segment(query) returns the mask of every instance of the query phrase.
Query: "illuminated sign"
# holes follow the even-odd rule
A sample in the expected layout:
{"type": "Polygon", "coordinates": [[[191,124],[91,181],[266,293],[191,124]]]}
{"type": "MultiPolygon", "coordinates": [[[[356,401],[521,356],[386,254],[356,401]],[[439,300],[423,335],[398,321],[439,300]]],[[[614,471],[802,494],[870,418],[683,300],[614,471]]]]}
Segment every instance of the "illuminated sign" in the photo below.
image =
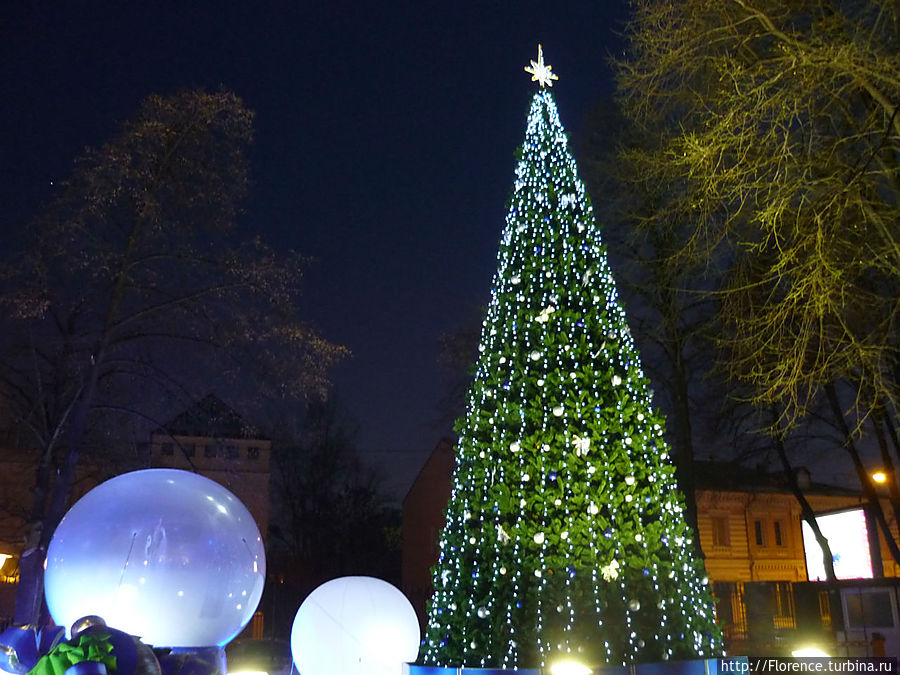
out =
{"type": "MultiPolygon", "coordinates": [[[[865,512],[860,508],[832,513],[817,515],[816,520],[822,533],[827,540],[833,556],[835,574],[837,579],[873,578],[873,570],[865,512]]],[[[802,521],[802,532],[806,561],[808,579],[813,582],[826,580],[822,551],[807,521],[802,521]]]]}

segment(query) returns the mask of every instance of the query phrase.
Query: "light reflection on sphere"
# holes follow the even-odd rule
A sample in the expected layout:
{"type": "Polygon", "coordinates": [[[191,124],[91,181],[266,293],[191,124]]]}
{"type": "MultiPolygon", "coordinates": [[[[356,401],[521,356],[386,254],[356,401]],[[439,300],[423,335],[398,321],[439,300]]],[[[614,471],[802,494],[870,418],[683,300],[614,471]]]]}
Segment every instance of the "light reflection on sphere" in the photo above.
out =
{"type": "Polygon", "coordinates": [[[303,675],[401,675],[403,664],[416,661],[420,639],[418,620],[411,604],[402,592],[387,582],[372,577],[352,576],[334,579],[316,588],[302,603],[296,614],[291,633],[291,648],[296,669],[303,675]]]}
{"type": "Polygon", "coordinates": [[[94,488],[72,507],[54,533],[48,551],[44,586],[48,607],[56,624],[69,628],[78,618],[92,614],[105,618],[107,625],[140,637],[146,643],[159,647],[193,647],[225,645],[251,620],[261,597],[265,578],[265,554],[258,527],[246,507],[227,488],[198,474],[172,469],[150,469],[120,475],[94,488]]]}

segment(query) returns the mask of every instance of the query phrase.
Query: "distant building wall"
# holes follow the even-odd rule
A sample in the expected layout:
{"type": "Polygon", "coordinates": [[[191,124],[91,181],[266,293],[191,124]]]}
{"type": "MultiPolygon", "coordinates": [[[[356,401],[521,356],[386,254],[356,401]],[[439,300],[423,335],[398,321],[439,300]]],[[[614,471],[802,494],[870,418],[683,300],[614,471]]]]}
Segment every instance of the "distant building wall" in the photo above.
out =
{"type": "MultiPolygon", "coordinates": [[[[801,526],[802,520],[800,506],[793,494],[770,491],[737,491],[701,489],[696,492],[700,541],[709,578],[714,581],[782,581],[799,582],[808,580],[801,526]]],[[[805,496],[814,512],[823,512],[866,505],[867,501],[862,496],[810,494],[805,496]]],[[[879,547],[885,577],[900,577],[900,569],[892,557],[883,536],[879,533],[879,547]]],[[[882,506],[895,537],[897,537],[897,523],[893,521],[888,500],[882,500],[882,506]]]]}
{"type": "MultiPolygon", "coordinates": [[[[144,467],[181,469],[196,472],[226,487],[247,507],[256,522],[265,544],[269,520],[271,442],[263,439],[236,439],[154,434],[151,439],[148,459],[145,449],[140,465],[144,467]]],[[[13,613],[18,560],[26,545],[25,540],[28,518],[32,503],[36,472],[40,456],[38,450],[14,449],[0,446],[0,554],[13,556],[0,567],[0,626],[11,620],[13,613]]],[[[102,481],[124,471],[139,468],[137,460],[131,467],[92,463],[88,458],[82,458],[77,470],[70,505],[102,481]]]]}
{"type": "Polygon", "coordinates": [[[0,451],[0,553],[3,557],[0,569],[0,630],[12,621],[15,604],[15,591],[18,578],[18,557],[23,551],[27,510],[31,503],[31,489],[34,483],[35,473],[35,465],[31,457],[23,451],[2,447],[0,451]]]}
{"type": "Polygon", "coordinates": [[[403,534],[401,567],[402,589],[415,608],[421,624],[425,624],[426,607],[432,591],[431,568],[439,558],[439,536],[445,521],[444,512],[449,501],[451,486],[450,478],[452,474],[455,460],[451,443],[445,439],[439,442],[415,480],[403,502],[403,534]]]}
{"type": "MultiPolygon", "coordinates": [[[[29,519],[33,504],[36,474],[40,460],[40,450],[16,448],[0,445],[0,553],[4,558],[0,567],[0,626],[11,621],[14,612],[16,585],[18,581],[18,560],[25,549],[37,543],[26,541],[29,519]]],[[[84,457],[77,467],[70,501],[71,505],[94,487],[110,476],[109,467],[84,457]]]]}
{"type": "Polygon", "coordinates": [[[194,471],[226,487],[246,506],[256,522],[265,543],[269,522],[271,441],[259,439],[241,439],[155,434],[151,437],[150,464],[152,468],[169,468],[194,471]]]}

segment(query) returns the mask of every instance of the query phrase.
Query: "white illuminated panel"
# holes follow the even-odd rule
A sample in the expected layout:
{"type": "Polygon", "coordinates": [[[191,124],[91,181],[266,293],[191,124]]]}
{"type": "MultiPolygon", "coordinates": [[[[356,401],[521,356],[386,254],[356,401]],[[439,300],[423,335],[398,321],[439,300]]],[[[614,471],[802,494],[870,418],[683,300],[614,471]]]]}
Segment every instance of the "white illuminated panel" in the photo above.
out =
{"type": "MultiPolygon", "coordinates": [[[[832,551],[836,579],[873,578],[873,572],[867,526],[864,512],[861,508],[817,516],[816,520],[832,551]]],[[[802,525],[802,533],[805,551],[808,579],[812,581],[824,581],[826,577],[822,556],[822,551],[809,525],[803,520],[802,525]]]]}

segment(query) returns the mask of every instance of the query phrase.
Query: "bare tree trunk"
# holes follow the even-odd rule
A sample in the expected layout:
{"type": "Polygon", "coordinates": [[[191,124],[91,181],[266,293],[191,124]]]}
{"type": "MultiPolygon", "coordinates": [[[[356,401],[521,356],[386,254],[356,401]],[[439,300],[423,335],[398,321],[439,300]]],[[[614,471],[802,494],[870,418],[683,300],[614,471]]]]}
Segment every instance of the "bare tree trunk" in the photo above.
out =
{"type": "Polygon", "coordinates": [[[46,551],[41,549],[43,542],[42,530],[44,526],[47,496],[50,488],[51,478],[51,466],[53,449],[52,445],[44,450],[36,472],[35,485],[32,491],[32,505],[23,552],[19,561],[19,579],[16,590],[13,624],[35,624],[39,621],[43,594],[43,567],[46,551]]]}
{"type": "Polygon", "coordinates": [[[900,460],[900,438],[898,438],[897,430],[892,420],[892,415],[887,405],[883,405],[884,413],[883,421],[887,432],[887,436],[893,449],[895,455],[900,460]]]}
{"type": "Polygon", "coordinates": [[[102,340],[87,376],[87,383],[80,389],[69,414],[65,415],[53,439],[59,435],[65,425],[64,437],[65,455],[54,479],[50,474],[50,465],[53,453],[52,445],[45,453],[38,472],[31,528],[36,540],[27,548],[20,561],[19,580],[16,591],[15,623],[43,626],[50,622],[43,598],[44,575],[47,552],[55,530],[68,509],[83,440],[87,429],[88,418],[99,378],[99,365],[104,347],[108,338],[108,332],[102,340]]]}
{"type": "Polygon", "coordinates": [[[688,397],[687,379],[681,344],[672,347],[673,365],[673,377],[672,396],[676,421],[675,427],[676,447],[676,464],[680,486],[684,493],[686,521],[693,531],[696,544],[695,552],[700,558],[704,557],[700,544],[698,513],[696,498],[696,486],[694,478],[694,452],[692,439],[691,414],[688,397]]]}
{"type": "MultiPolygon", "coordinates": [[[[821,531],[813,511],[800,486],[794,469],[790,463],[783,441],[783,436],[779,428],[774,435],[775,446],[790,487],[801,508],[802,516],[812,530],[822,552],[822,556],[827,582],[831,587],[836,581],[836,576],[833,563],[833,555],[828,541],[821,531]]],[[[773,411],[773,418],[778,419],[777,414],[773,411]]]]}
{"type": "Polygon", "coordinates": [[[863,490],[869,500],[873,516],[878,524],[893,558],[896,563],[900,565],[900,549],[894,536],[887,522],[879,499],[853,440],[851,432],[846,422],[833,384],[828,384],[824,388],[832,413],[844,436],[843,444],[852,460],[863,490]]]}
{"type": "Polygon", "coordinates": [[[886,483],[888,488],[892,510],[895,522],[900,523],[900,489],[898,489],[897,478],[884,429],[881,422],[886,422],[885,416],[882,411],[875,411],[871,417],[871,420],[875,436],[878,443],[882,459],[883,466],[883,470],[886,476],[886,483]]]}

